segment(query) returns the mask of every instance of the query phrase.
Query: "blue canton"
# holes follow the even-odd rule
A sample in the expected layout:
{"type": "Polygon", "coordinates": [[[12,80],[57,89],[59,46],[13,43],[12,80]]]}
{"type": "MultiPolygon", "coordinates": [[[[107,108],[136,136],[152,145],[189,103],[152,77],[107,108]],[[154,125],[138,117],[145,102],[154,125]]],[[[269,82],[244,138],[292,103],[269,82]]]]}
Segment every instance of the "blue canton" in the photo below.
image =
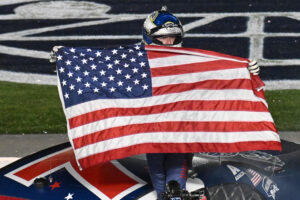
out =
{"type": "Polygon", "coordinates": [[[57,71],[59,78],[61,89],[65,104],[65,108],[81,103],[98,99],[113,99],[140,98],[152,96],[151,74],[146,51],[143,45],[131,45],[131,46],[106,49],[75,48],[71,47],[63,47],[56,53],[57,61],[57,71]]]}

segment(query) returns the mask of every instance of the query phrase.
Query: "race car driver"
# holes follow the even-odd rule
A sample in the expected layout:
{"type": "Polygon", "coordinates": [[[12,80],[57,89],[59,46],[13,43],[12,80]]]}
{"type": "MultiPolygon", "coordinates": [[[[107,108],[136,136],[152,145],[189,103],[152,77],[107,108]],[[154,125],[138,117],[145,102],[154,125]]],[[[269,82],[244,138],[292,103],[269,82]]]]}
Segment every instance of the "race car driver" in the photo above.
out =
{"type": "MultiPolygon", "coordinates": [[[[146,156],[150,175],[153,187],[157,193],[157,197],[159,200],[163,199],[163,194],[166,190],[166,186],[168,182],[174,180],[179,183],[181,189],[186,189],[186,184],[188,167],[188,163],[190,163],[191,158],[191,154],[179,153],[147,153],[146,156]]],[[[175,47],[181,47],[184,34],[183,28],[181,23],[179,19],[175,16],[169,12],[164,5],[161,9],[153,12],[145,19],[142,32],[143,36],[142,43],[149,45],[155,45],[175,47]]],[[[256,61],[250,61],[248,68],[251,73],[255,75],[259,74],[260,69],[256,61]]]]}

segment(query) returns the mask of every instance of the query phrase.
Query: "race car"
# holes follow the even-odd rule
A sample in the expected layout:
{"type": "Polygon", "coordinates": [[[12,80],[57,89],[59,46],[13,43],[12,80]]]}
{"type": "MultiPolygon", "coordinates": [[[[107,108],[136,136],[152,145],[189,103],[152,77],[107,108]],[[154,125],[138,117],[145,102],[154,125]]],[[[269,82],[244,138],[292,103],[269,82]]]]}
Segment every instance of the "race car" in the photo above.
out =
{"type": "MultiPolygon", "coordinates": [[[[70,143],[65,143],[49,148],[23,158],[5,167],[0,170],[0,200],[46,200],[61,199],[69,200],[73,199],[106,200],[110,199],[117,200],[147,200],[156,199],[156,195],[152,187],[144,154],[103,163],[81,171],[78,166],[70,143]]],[[[250,200],[275,200],[281,199],[298,200],[300,196],[300,187],[297,183],[300,179],[300,145],[282,140],[283,152],[274,152],[256,151],[227,154],[213,153],[195,153],[193,158],[186,191],[176,190],[176,183],[169,183],[169,189],[165,195],[165,199],[182,200],[186,199],[235,200],[243,199],[250,200]]]]}

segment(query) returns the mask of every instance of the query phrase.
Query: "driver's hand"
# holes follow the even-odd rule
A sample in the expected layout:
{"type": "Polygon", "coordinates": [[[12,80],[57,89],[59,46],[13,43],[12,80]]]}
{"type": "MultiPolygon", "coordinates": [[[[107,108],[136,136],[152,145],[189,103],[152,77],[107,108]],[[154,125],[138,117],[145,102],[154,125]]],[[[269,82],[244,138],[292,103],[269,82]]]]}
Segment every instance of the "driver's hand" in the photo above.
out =
{"type": "Polygon", "coordinates": [[[63,47],[64,46],[54,46],[51,51],[50,54],[50,60],[49,58],[50,63],[52,63],[56,62],[56,55],[55,54],[59,49],[63,47]]]}
{"type": "Polygon", "coordinates": [[[248,67],[249,72],[253,74],[254,75],[258,75],[260,73],[260,69],[259,65],[258,65],[256,60],[250,60],[250,64],[249,62],[248,67]]]}

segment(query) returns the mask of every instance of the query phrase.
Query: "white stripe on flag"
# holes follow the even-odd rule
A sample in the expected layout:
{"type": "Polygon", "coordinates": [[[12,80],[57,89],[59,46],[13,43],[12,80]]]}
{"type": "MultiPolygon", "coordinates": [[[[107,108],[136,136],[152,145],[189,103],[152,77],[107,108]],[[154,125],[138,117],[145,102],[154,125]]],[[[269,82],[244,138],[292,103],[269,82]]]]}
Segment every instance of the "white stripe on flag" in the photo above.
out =
{"type": "Polygon", "coordinates": [[[274,138],[278,138],[279,142],[279,136],[277,133],[270,131],[255,131],[251,132],[167,132],[160,132],[136,134],[107,140],[86,146],[75,150],[76,154],[77,154],[79,159],[95,154],[100,153],[111,150],[121,148],[128,147],[134,144],[153,143],[227,143],[255,141],[274,141],[274,138]]]}
{"type": "Polygon", "coordinates": [[[244,79],[250,79],[250,75],[247,69],[248,68],[238,68],[236,69],[219,70],[213,71],[201,72],[185,74],[173,75],[167,76],[153,77],[152,80],[152,85],[153,87],[157,87],[167,85],[183,83],[192,83],[201,81],[212,80],[223,80],[244,79]]]}
{"type": "Polygon", "coordinates": [[[239,111],[174,111],[170,112],[156,114],[140,115],[130,116],[114,117],[105,119],[77,127],[70,130],[69,136],[73,138],[77,138],[92,133],[110,128],[128,125],[136,124],[153,123],[175,121],[183,121],[200,122],[204,121],[217,122],[258,122],[263,121],[274,122],[269,112],[261,112],[239,111]]]}
{"type": "Polygon", "coordinates": [[[261,179],[259,175],[255,175],[251,180],[255,183],[256,186],[257,184],[260,180],[261,179]]]}
{"type": "Polygon", "coordinates": [[[194,90],[185,92],[181,92],[179,96],[178,93],[166,94],[147,98],[125,99],[113,99],[115,100],[107,99],[102,99],[91,101],[73,106],[66,109],[65,112],[66,116],[68,119],[79,115],[98,110],[109,108],[136,108],[171,103],[180,101],[193,100],[237,100],[241,100],[257,102],[261,102],[265,103],[266,101],[254,95],[252,90],[244,90],[230,89],[228,90],[194,90]]]}

